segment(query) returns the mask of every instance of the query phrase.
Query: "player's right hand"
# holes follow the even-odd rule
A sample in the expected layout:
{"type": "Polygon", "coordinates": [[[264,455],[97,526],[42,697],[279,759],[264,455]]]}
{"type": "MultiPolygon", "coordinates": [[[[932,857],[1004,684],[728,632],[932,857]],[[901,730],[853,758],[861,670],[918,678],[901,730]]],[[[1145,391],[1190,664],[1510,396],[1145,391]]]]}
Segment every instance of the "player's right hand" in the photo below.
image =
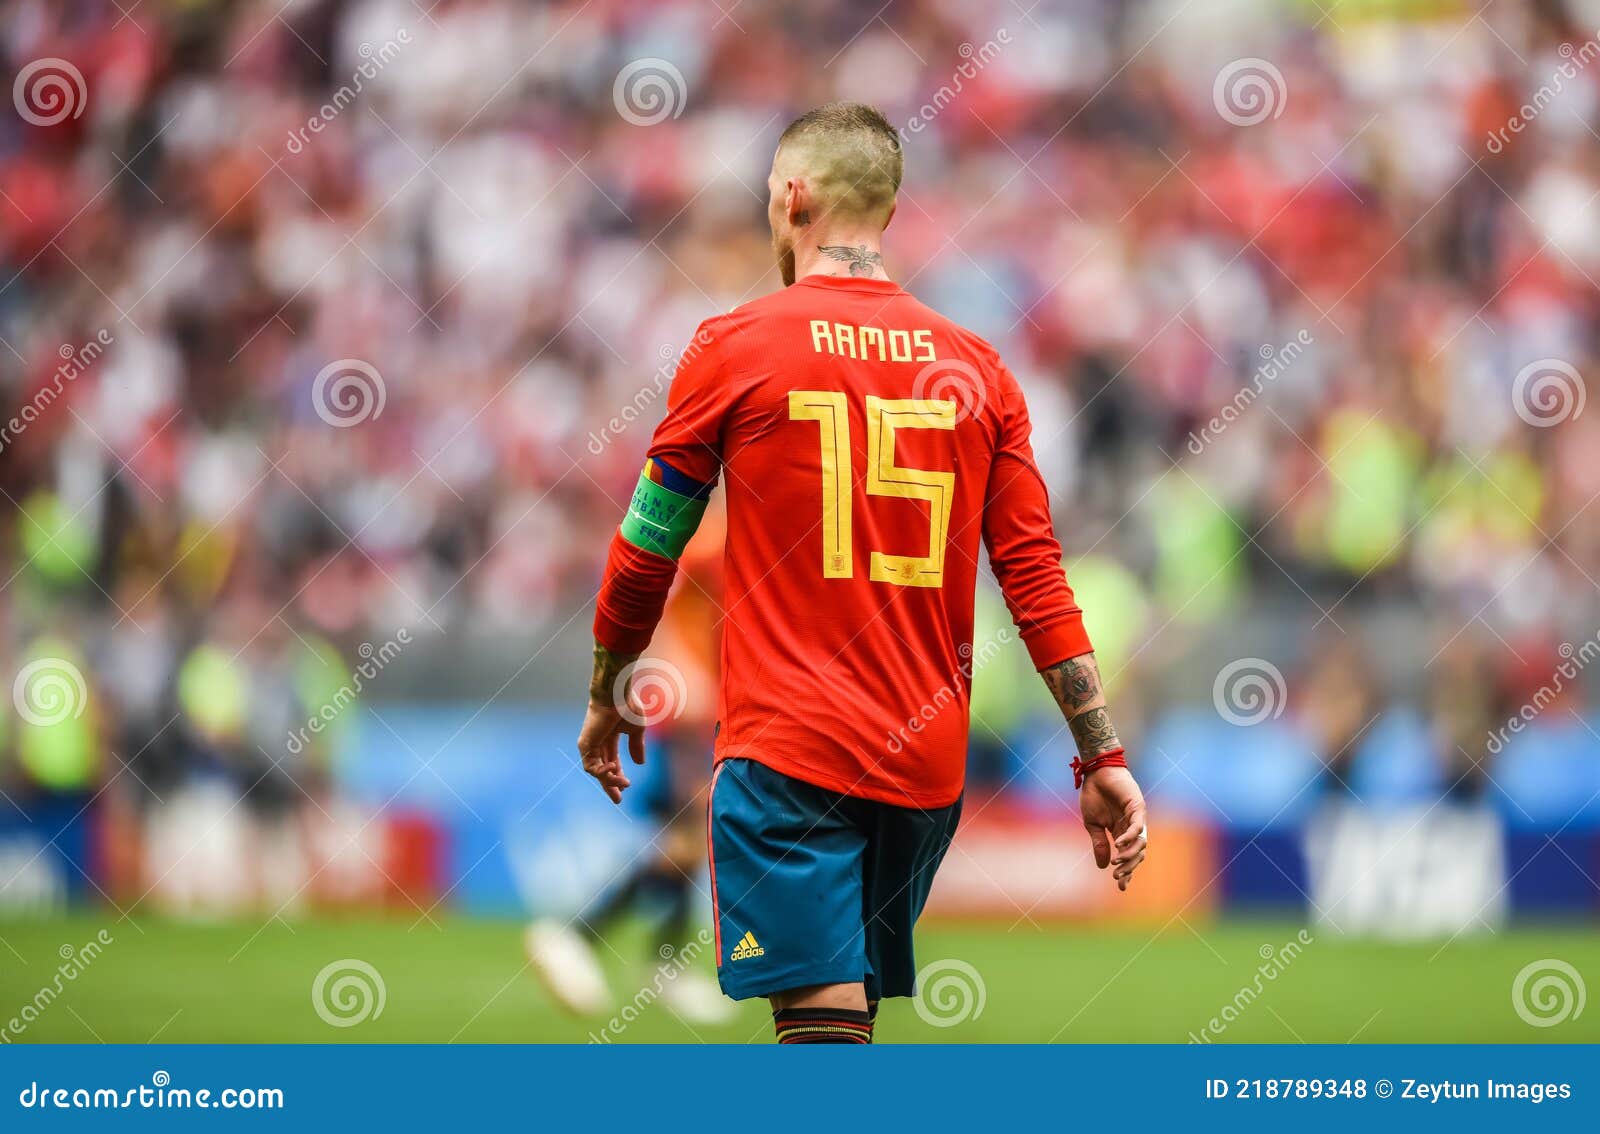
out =
{"type": "Polygon", "coordinates": [[[644,764],[644,726],[640,717],[635,714],[625,716],[617,707],[600,704],[590,700],[577,742],[577,746],[584,770],[595,778],[612,802],[620,805],[623,790],[632,784],[623,772],[620,759],[620,738],[627,735],[629,754],[635,764],[644,764]]]}
{"type": "Polygon", "coordinates": [[[1147,843],[1146,807],[1142,794],[1132,774],[1125,768],[1109,766],[1090,772],[1080,792],[1080,809],[1083,822],[1090,836],[1097,866],[1102,869],[1115,865],[1114,877],[1121,891],[1127,891],[1134,872],[1146,857],[1147,843]]]}

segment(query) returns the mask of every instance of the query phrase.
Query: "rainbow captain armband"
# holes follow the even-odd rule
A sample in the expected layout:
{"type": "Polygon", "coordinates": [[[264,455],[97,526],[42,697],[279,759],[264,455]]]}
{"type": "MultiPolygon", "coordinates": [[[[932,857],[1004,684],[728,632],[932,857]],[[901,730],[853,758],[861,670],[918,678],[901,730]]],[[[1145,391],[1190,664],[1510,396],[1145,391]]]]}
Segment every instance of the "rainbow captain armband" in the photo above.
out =
{"type": "Polygon", "coordinates": [[[657,459],[647,459],[621,527],[622,538],[640,548],[674,561],[678,559],[701,521],[715,482],[695,482],[657,459]]]}

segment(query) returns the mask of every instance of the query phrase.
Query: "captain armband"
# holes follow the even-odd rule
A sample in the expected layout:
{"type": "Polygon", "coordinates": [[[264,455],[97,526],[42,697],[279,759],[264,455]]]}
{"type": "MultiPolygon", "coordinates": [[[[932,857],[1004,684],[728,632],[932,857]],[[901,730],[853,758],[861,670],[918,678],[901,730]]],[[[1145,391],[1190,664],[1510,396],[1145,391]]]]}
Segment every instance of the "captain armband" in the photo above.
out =
{"type": "Polygon", "coordinates": [[[691,480],[662,462],[652,458],[647,460],[621,526],[621,535],[630,543],[642,549],[675,561],[680,557],[699,524],[705,511],[715,481],[703,483],[691,480]]]}

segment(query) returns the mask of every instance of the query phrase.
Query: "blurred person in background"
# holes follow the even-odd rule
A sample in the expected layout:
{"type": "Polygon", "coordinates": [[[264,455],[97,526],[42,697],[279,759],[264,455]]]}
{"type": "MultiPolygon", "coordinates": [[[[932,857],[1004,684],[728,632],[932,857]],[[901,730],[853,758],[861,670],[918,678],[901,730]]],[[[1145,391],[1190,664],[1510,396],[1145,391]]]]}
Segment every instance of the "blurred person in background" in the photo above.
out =
{"type": "Polygon", "coordinates": [[[1462,803],[1482,802],[1489,792],[1491,755],[1486,746],[1495,728],[1515,709],[1516,702],[1502,676],[1496,673],[1496,654],[1473,635],[1461,635],[1441,645],[1439,653],[1427,672],[1424,711],[1431,724],[1431,740],[1445,797],[1462,803]]]}
{"type": "MultiPolygon", "coordinates": [[[[656,727],[650,736],[655,765],[641,783],[642,797],[633,801],[656,831],[647,844],[574,920],[575,926],[550,918],[534,921],[524,937],[529,960],[557,1003],[577,1015],[596,1015],[608,1010],[614,1001],[596,953],[606,940],[630,914],[653,915],[648,956],[654,961],[692,958],[699,952],[690,936],[691,916],[703,890],[707,853],[705,818],[718,693],[724,589],[723,542],[727,519],[718,495],[680,559],[680,577],[669,595],[649,659],[641,660],[642,671],[653,678],[645,716],[656,727]]],[[[690,1024],[722,1024],[733,1017],[734,1006],[702,971],[675,964],[661,967],[660,993],[663,1002],[690,1024]]]]}
{"type": "Polygon", "coordinates": [[[180,786],[184,772],[181,731],[172,727],[178,719],[175,678],[184,630],[173,598],[161,579],[147,571],[127,571],[117,585],[116,602],[127,616],[111,625],[101,625],[95,639],[95,668],[110,704],[108,735],[111,747],[125,763],[130,782],[121,786],[140,814],[180,786]]]}
{"type": "Polygon", "coordinates": [[[1360,750],[1360,742],[1383,707],[1379,699],[1380,689],[1368,662],[1369,650],[1355,633],[1344,633],[1329,625],[1316,638],[1308,653],[1309,661],[1295,688],[1301,701],[1299,723],[1328,778],[1327,790],[1337,796],[1352,791],[1352,767],[1360,750]]]}
{"type": "MultiPolygon", "coordinates": [[[[87,662],[79,646],[81,628],[67,615],[54,627],[33,637],[15,657],[20,666],[10,690],[13,715],[0,730],[0,739],[13,757],[17,768],[10,778],[16,793],[9,806],[52,835],[52,844],[70,867],[65,879],[68,897],[85,900],[95,893],[97,797],[105,774],[101,699],[87,662]]],[[[12,879],[0,878],[0,886],[12,879]]]]}

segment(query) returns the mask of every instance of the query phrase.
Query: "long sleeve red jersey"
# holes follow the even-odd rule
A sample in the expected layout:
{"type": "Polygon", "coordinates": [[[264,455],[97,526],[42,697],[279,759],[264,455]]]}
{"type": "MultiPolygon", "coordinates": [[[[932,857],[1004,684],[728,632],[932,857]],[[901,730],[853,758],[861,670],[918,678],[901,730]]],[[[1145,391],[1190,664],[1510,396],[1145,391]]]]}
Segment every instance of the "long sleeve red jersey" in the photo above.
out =
{"type": "MultiPolygon", "coordinates": [[[[902,806],[935,807],[951,804],[962,791],[968,732],[974,598],[980,537],[1033,663],[1039,669],[1091,650],[1052,532],[1046,490],[1033,458],[1027,409],[1016,381],[986,342],[931,310],[891,281],[808,275],[794,285],[705,322],[681,362],[649,457],[691,482],[724,481],[727,514],[725,615],[716,760],[742,756],[828,790],[902,806]]],[[[619,536],[612,548],[594,622],[597,641],[621,653],[644,651],[673,577],[674,563],[619,536]]]]}

